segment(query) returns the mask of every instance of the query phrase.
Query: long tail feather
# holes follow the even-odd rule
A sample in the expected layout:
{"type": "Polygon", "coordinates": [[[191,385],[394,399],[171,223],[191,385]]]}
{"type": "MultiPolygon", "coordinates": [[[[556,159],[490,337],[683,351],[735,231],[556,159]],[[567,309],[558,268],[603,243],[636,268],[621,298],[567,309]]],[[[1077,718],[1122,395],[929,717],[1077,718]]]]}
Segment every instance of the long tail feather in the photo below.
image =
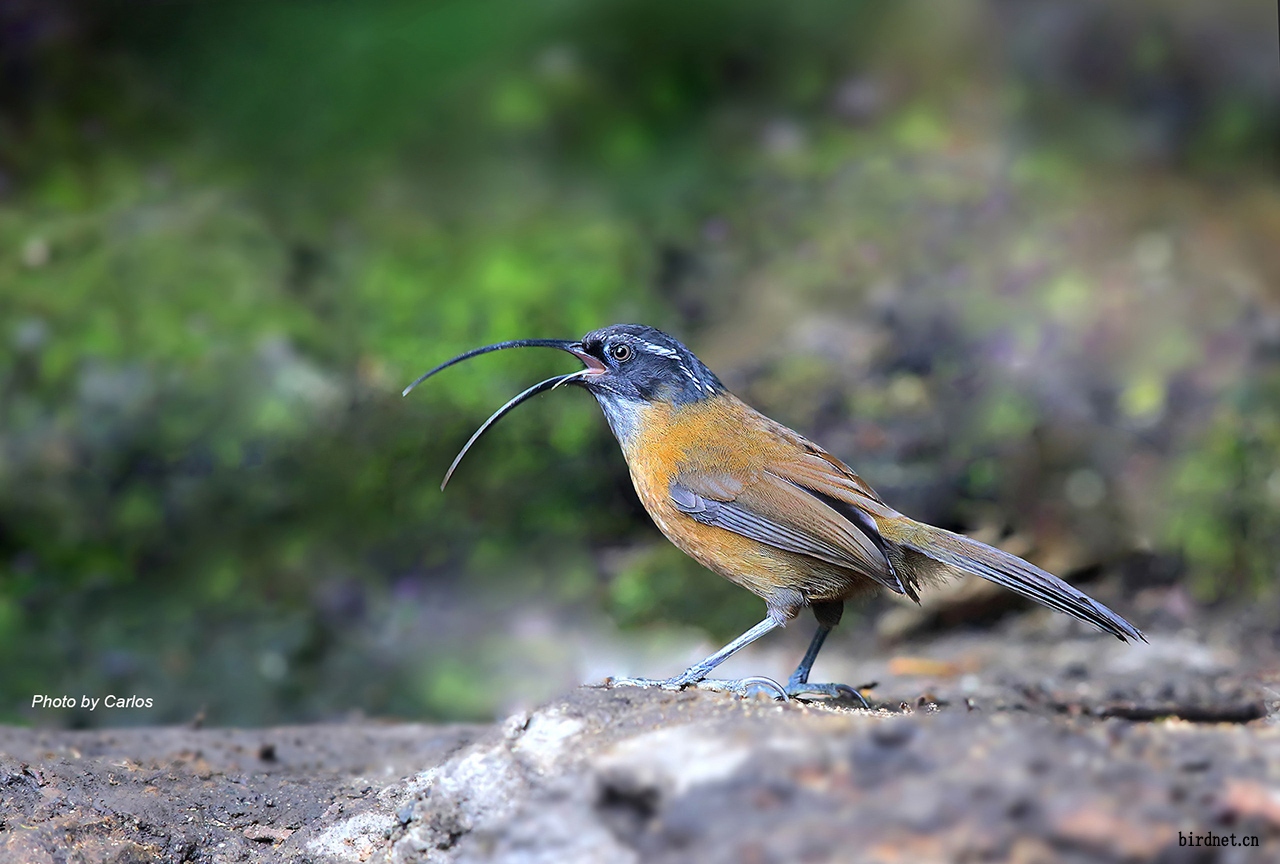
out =
{"type": "Polygon", "coordinates": [[[896,515],[890,518],[876,520],[883,539],[915,551],[933,560],[981,577],[1048,607],[1075,617],[1117,637],[1122,641],[1147,640],[1140,631],[1119,615],[1051,574],[1016,556],[970,538],[896,515]]]}

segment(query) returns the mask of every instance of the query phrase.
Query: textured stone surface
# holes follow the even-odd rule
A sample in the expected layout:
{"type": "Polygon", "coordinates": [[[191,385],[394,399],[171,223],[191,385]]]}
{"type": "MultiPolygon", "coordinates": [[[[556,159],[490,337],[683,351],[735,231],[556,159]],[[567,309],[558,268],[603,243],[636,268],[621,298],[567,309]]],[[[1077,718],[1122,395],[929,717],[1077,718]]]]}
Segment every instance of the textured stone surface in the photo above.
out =
{"type": "Polygon", "coordinates": [[[874,710],[749,699],[711,693],[585,688],[489,727],[373,723],[252,730],[147,729],[69,732],[0,728],[0,862],[117,861],[569,862],[1016,861],[1280,861],[1280,728],[1274,722],[1280,665],[1263,628],[1224,619],[1198,636],[1175,630],[1136,648],[1067,632],[1028,638],[1021,623],[990,634],[952,636],[859,661],[884,682],[872,691],[874,710]],[[1262,844],[1210,849],[1180,845],[1180,837],[1210,833],[1262,844]]]}

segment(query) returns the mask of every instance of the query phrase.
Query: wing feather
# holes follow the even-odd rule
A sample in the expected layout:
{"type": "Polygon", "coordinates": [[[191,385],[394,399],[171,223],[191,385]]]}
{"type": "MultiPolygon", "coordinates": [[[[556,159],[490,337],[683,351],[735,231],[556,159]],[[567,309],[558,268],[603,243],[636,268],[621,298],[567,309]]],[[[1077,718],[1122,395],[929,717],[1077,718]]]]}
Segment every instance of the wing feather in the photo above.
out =
{"type": "Polygon", "coordinates": [[[882,551],[870,537],[830,506],[786,478],[767,471],[756,475],[748,482],[731,479],[719,473],[685,471],[670,485],[669,496],[676,508],[702,524],[717,526],[773,547],[814,558],[849,569],[874,580],[897,593],[908,593],[882,551]]]}

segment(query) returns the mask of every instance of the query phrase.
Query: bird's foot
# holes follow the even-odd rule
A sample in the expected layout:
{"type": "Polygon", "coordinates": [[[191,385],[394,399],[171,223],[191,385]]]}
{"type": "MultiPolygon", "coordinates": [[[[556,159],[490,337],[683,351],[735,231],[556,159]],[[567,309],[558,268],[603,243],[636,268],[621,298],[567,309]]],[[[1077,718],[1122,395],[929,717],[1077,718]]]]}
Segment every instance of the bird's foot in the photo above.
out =
{"type": "Polygon", "coordinates": [[[626,687],[632,687],[644,689],[660,688],[665,689],[678,689],[663,686],[669,682],[660,679],[640,678],[621,676],[611,676],[604,679],[603,685],[605,688],[626,687]]]}
{"type": "Polygon", "coordinates": [[[765,676],[750,676],[739,679],[714,679],[708,678],[676,685],[678,688],[691,687],[702,690],[731,693],[743,698],[763,692],[780,701],[789,701],[789,696],[785,687],[778,682],[765,676]]]}
{"type": "Polygon", "coordinates": [[[684,674],[670,679],[659,679],[620,677],[610,677],[603,682],[606,687],[631,687],[677,691],[692,688],[706,691],[731,693],[743,698],[760,693],[765,693],[780,701],[788,701],[792,698],[807,699],[822,697],[835,701],[842,700],[857,701],[864,709],[871,707],[858,688],[839,683],[812,683],[790,680],[785,686],[774,680],[764,676],[751,676],[739,679],[725,679],[705,678],[689,681],[684,674]]]}
{"type": "Polygon", "coordinates": [[[811,683],[792,680],[787,683],[785,690],[788,696],[804,699],[808,697],[818,696],[827,697],[834,700],[856,700],[864,708],[870,709],[870,705],[859,690],[848,685],[837,683],[811,683]]]}
{"type": "Polygon", "coordinates": [[[789,701],[788,689],[778,682],[763,676],[752,676],[739,679],[722,679],[704,678],[696,680],[689,680],[682,675],[667,680],[623,677],[611,677],[604,682],[606,687],[624,687],[657,688],[670,691],[678,691],[690,688],[715,692],[731,693],[743,698],[762,692],[766,693],[781,701],[789,701]]]}

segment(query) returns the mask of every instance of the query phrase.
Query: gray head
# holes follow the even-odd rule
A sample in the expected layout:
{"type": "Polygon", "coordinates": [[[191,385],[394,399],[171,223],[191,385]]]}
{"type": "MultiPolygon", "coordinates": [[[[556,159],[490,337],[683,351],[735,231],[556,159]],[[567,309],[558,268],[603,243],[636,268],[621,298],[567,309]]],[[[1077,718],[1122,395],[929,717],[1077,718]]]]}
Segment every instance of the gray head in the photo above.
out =
{"type": "Polygon", "coordinates": [[[603,401],[623,400],[642,402],[662,402],[683,405],[723,392],[725,388],[716,376],[680,341],[652,327],[634,324],[618,324],[596,330],[585,335],[580,343],[581,358],[589,367],[577,381],[603,401]],[[594,364],[581,355],[596,360],[594,364]]]}
{"type": "Polygon", "coordinates": [[[565,384],[581,385],[595,396],[617,437],[623,441],[631,434],[639,410],[647,404],[660,402],[680,406],[724,392],[725,388],[712,372],[678,340],[652,327],[632,324],[618,324],[592,331],[578,341],[547,339],[513,340],[473,349],[444,362],[425,373],[403,390],[405,396],[419,384],[444,369],[479,355],[519,347],[548,347],[566,351],[579,359],[586,368],[571,373],[555,376],[532,386],[511,399],[488,419],[464,446],[445,475],[444,486],[465,454],[476,441],[501,418],[527,399],[565,384]]]}

